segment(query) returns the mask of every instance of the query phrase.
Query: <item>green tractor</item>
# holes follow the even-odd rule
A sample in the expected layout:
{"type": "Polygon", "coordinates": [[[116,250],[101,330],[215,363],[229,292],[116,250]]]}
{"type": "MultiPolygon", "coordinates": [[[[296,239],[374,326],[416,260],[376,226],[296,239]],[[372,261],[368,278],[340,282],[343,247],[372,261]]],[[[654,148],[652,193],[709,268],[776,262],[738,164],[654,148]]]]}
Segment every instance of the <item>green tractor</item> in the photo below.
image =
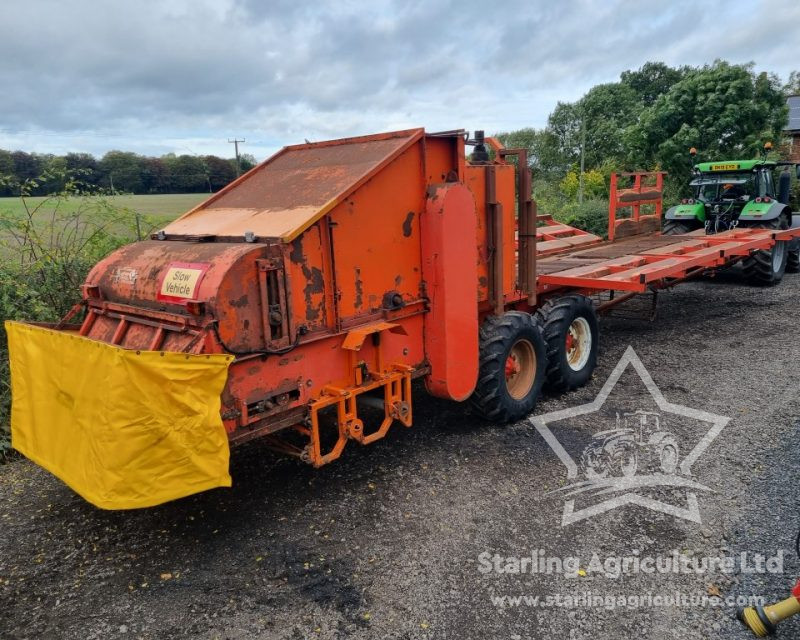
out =
{"type": "MultiPolygon", "coordinates": [[[[663,235],[686,234],[702,229],[709,235],[740,227],[775,229],[784,229],[800,225],[800,215],[793,213],[790,206],[791,176],[789,168],[794,165],[797,177],[800,178],[800,165],[759,159],[705,162],[694,165],[691,183],[693,197],[684,199],[665,213],[662,230],[663,235]],[[774,175],[778,167],[784,167],[778,178],[776,192],[774,175]]],[[[756,284],[773,285],[781,280],[785,271],[800,273],[800,238],[787,242],[778,242],[772,249],[756,251],[743,261],[744,276],[747,280],[756,284]]]]}

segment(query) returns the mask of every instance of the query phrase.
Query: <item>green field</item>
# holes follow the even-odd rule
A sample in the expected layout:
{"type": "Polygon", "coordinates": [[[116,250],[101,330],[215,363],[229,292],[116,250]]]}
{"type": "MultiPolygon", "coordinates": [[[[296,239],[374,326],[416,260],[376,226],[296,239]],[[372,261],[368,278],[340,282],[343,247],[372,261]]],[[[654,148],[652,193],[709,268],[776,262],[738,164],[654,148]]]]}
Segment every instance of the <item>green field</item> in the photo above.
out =
{"type": "MultiPolygon", "coordinates": [[[[165,221],[173,219],[192,208],[211,194],[202,193],[200,194],[174,194],[105,196],[103,197],[115,205],[129,209],[140,214],[160,218],[165,221]]],[[[25,210],[21,199],[17,197],[0,198],[0,215],[23,215],[25,210]]],[[[47,198],[41,197],[30,197],[25,199],[29,208],[34,208],[47,198]]],[[[81,198],[72,198],[65,202],[65,207],[81,207],[81,198]]]]}

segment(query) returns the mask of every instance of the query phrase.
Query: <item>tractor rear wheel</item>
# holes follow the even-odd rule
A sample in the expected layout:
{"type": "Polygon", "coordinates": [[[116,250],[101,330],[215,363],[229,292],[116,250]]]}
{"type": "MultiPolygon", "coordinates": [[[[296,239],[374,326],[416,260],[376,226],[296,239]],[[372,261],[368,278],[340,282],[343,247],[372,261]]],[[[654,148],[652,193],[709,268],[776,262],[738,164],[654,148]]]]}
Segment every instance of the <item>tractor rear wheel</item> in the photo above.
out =
{"type": "MultiPolygon", "coordinates": [[[[787,241],[777,241],[770,250],[757,250],[742,262],[745,279],[751,283],[762,286],[773,286],[781,281],[787,268],[789,254],[787,241]]],[[[747,228],[778,229],[788,228],[788,221],[782,216],[773,220],[748,226],[747,228]]]]}
{"type": "Polygon", "coordinates": [[[800,273],[800,249],[788,251],[786,271],[790,273],[800,273]]]}
{"type": "Polygon", "coordinates": [[[546,348],[540,327],[533,316],[525,312],[509,311],[500,316],[488,316],[480,330],[480,357],[478,381],[474,392],[470,399],[472,406],[486,419],[494,422],[505,423],[524,417],[533,410],[538,399],[545,376],[546,360],[546,348]]]}
{"type": "Polygon", "coordinates": [[[581,295],[570,295],[549,300],[537,311],[537,317],[543,328],[544,337],[547,344],[547,387],[562,391],[575,389],[587,383],[596,365],[599,340],[598,318],[591,300],[581,295]]]}
{"type": "Polygon", "coordinates": [[[696,229],[688,223],[683,221],[673,220],[663,220],[662,235],[676,235],[687,234],[696,229]]]}

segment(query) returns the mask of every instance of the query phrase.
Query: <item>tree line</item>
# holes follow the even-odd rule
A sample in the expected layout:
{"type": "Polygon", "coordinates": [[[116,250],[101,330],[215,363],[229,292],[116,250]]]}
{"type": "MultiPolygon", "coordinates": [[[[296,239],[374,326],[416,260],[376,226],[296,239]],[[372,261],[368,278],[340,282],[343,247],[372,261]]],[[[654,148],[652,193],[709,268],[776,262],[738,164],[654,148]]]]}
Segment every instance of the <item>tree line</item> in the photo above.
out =
{"type": "MultiPolygon", "coordinates": [[[[235,158],[223,158],[213,155],[204,156],[167,154],[159,157],[142,156],[135,153],[115,150],[108,152],[99,159],[88,153],[69,153],[62,155],[31,153],[19,150],[9,151],[0,149],[0,196],[18,196],[23,188],[31,195],[45,195],[61,191],[68,177],[76,178],[89,187],[111,192],[142,194],[210,192],[220,190],[237,176],[237,162],[235,158]]],[[[251,154],[242,154],[240,160],[241,172],[247,171],[257,163],[251,154]]]]}
{"type": "Polygon", "coordinates": [[[593,206],[597,216],[603,215],[609,175],[612,171],[663,170],[668,172],[666,192],[667,201],[686,193],[692,162],[704,160],[758,157],[765,141],[773,141],[776,157],[782,153],[783,131],[788,121],[787,96],[800,93],[800,72],[793,72],[784,84],[776,74],[755,71],[752,64],[738,65],[719,60],[701,67],[672,67],[660,62],[648,62],[638,69],[623,72],[617,82],[595,85],[577,102],[558,102],[543,128],[529,128],[496,134],[507,147],[527,147],[534,176],[535,195],[542,211],[556,214],[565,210],[564,218],[581,215],[593,206]],[[581,155],[583,159],[583,192],[579,190],[581,155]],[[578,206],[579,193],[594,203],[578,206]],[[696,160],[687,153],[691,146],[699,150],[696,160]]]}

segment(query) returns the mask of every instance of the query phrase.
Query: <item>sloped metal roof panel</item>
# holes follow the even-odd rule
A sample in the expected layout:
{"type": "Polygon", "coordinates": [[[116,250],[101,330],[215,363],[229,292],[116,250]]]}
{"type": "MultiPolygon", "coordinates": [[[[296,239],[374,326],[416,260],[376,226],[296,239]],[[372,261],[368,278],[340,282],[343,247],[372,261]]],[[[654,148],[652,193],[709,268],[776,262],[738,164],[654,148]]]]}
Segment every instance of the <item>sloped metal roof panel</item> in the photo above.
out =
{"type": "Polygon", "coordinates": [[[289,242],[324,215],[424,134],[423,128],[382,134],[286,147],[216,194],[167,226],[164,230],[169,235],[243,236],[248,230],[261,238],[269,238],[289,242]]]}

